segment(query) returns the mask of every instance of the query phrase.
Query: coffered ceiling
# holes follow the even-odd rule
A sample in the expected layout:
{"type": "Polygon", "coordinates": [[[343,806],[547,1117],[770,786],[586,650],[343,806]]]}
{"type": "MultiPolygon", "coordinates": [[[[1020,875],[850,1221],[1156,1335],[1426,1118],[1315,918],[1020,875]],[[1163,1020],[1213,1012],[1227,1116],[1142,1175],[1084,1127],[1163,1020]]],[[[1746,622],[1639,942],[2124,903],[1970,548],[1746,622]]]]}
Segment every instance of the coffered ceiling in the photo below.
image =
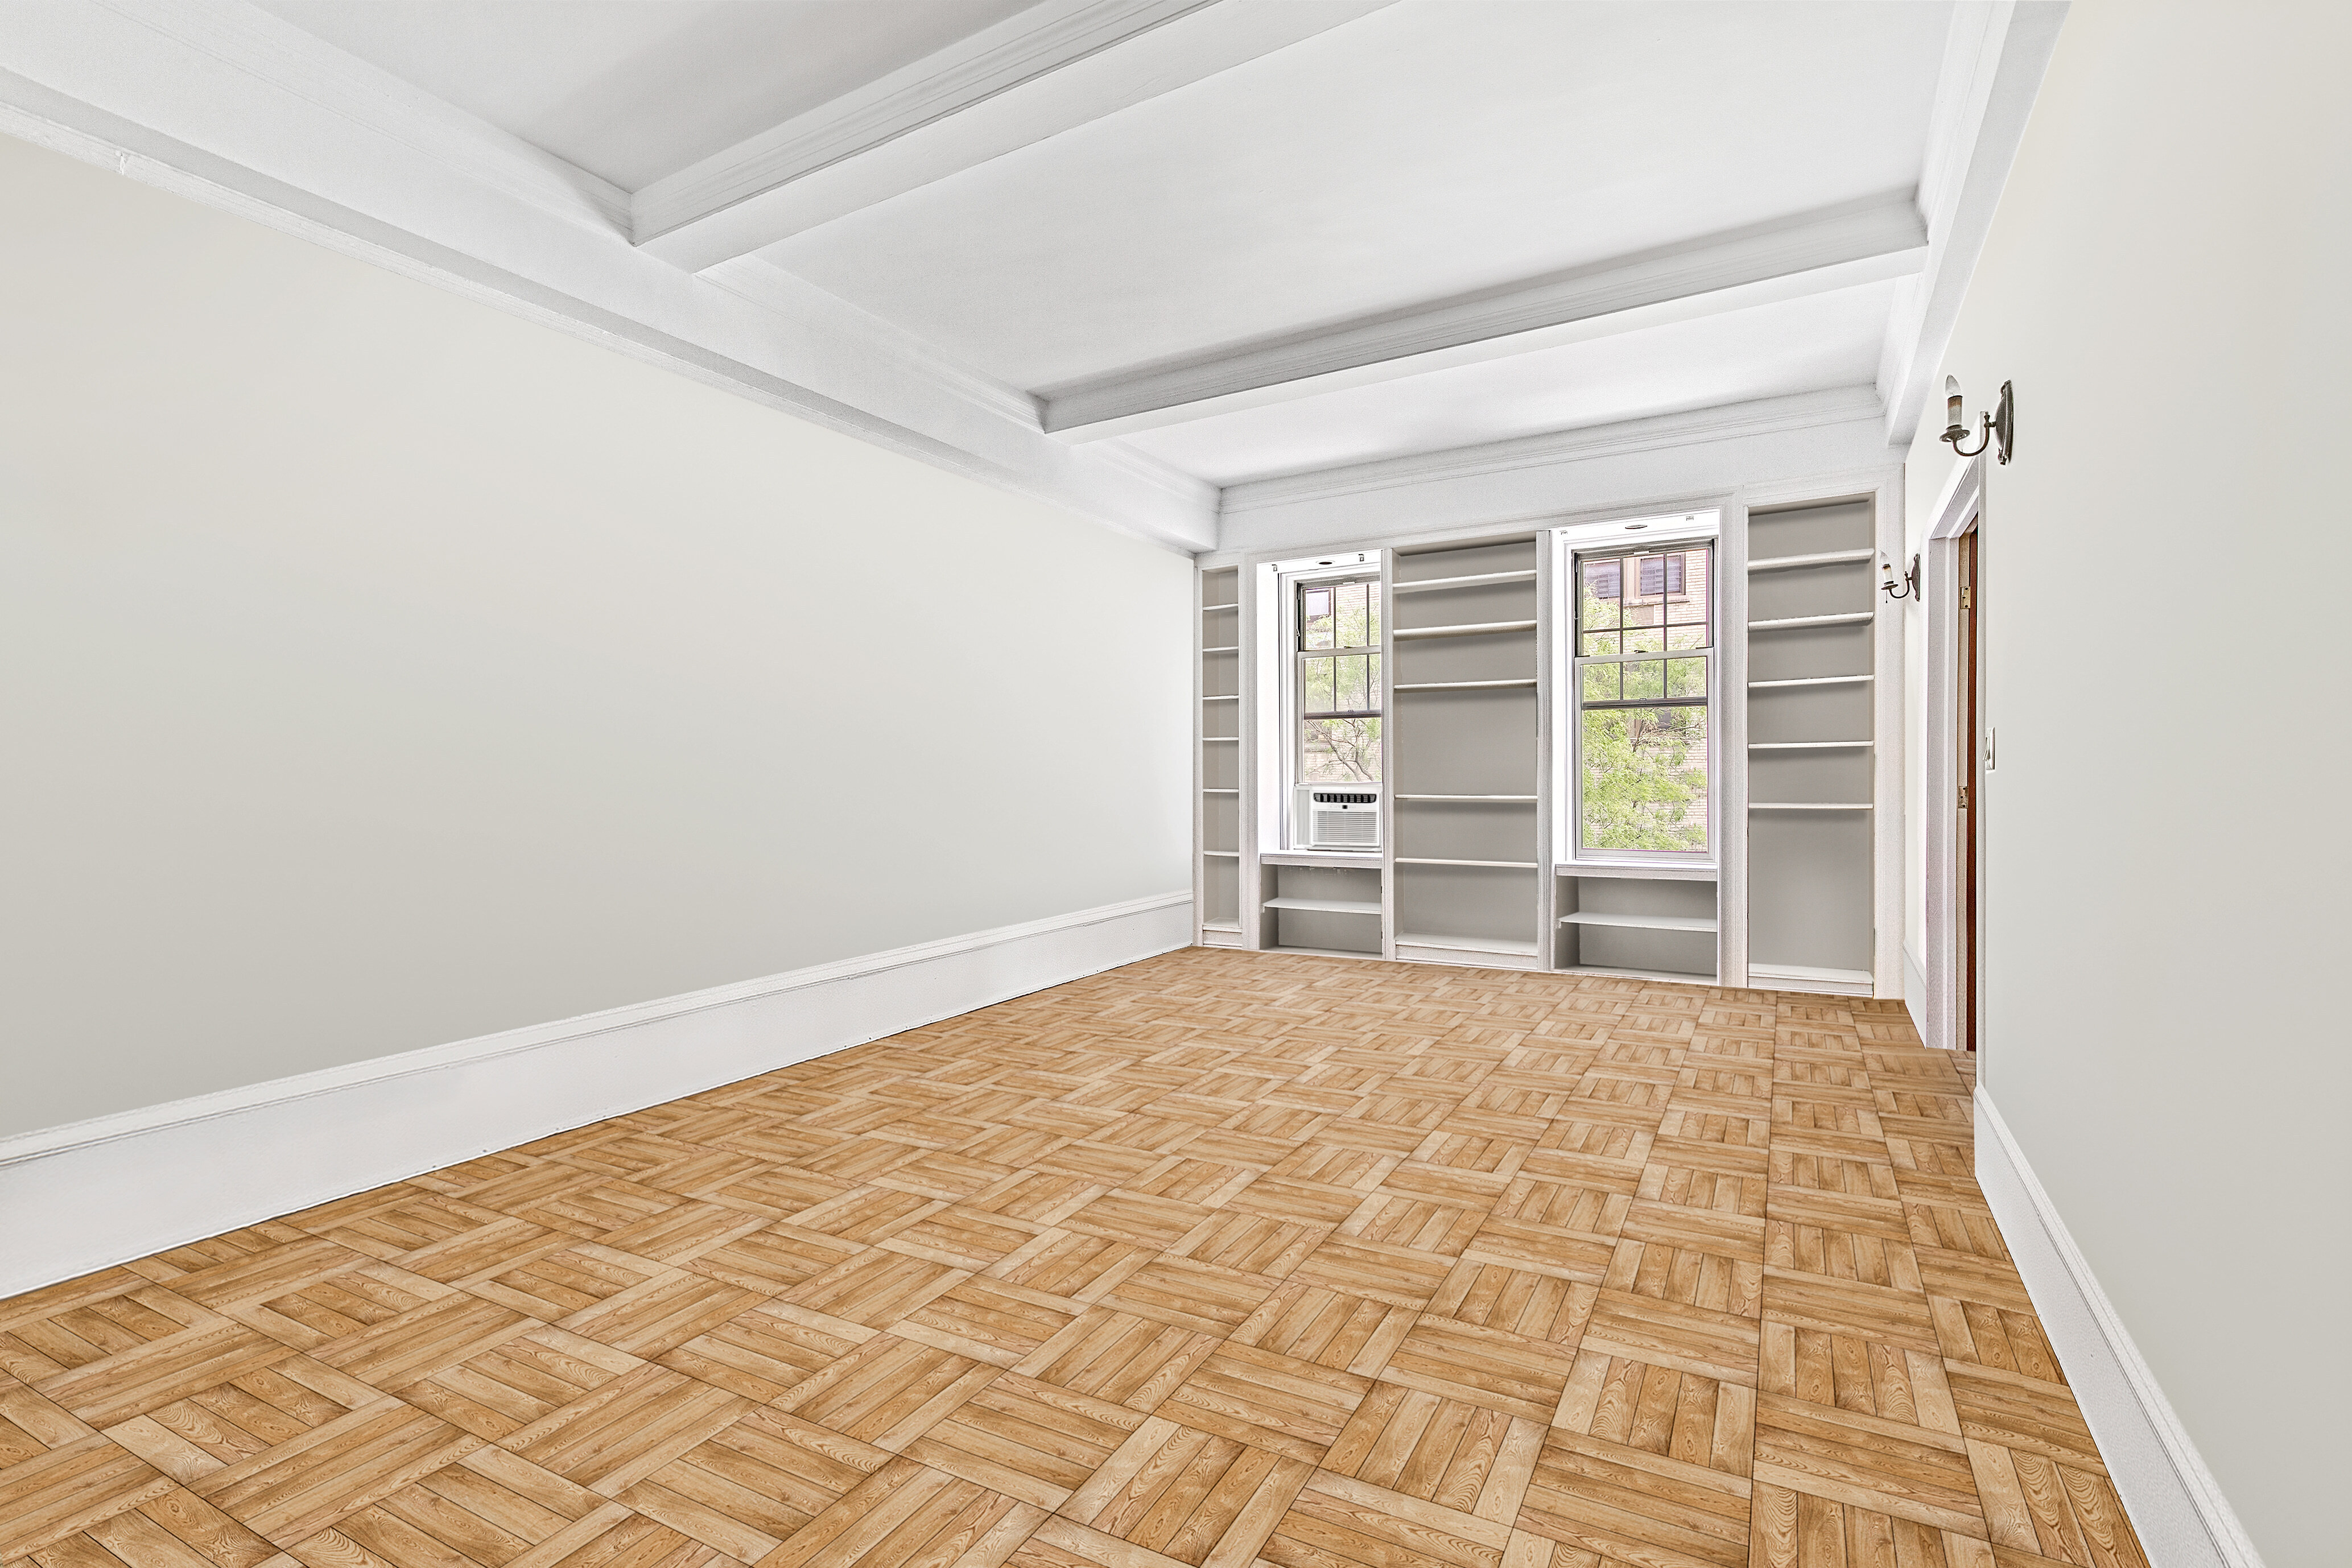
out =
{"type": "Polygon", "coordinates": [[[1824,395],[1845,419],[1867,400],[1891,442],[1905,438],[2063,7],[1897,0],[43,0],[0,30],[0,127],[74,148],[621,343],[754,395],[1196,550],[1213,544],[1221,493],[1235,485],[1706,410],[1824,395]]]}

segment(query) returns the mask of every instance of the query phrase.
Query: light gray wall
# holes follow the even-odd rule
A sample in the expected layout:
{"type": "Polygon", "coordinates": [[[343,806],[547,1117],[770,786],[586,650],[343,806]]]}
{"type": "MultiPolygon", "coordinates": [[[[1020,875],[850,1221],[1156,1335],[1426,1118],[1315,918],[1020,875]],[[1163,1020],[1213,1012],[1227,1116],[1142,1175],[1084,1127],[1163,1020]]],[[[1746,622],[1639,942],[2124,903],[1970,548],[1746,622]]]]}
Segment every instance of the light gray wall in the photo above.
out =
{"type": "MultiPolygon", "coordinates": [[[[2352,13],[2336,5],[2091,0],[2070,15],[1948,356],[1975,408],[2015,380],[2018,456],[1987,479],[1985,638],[1999,768],[1986,782],[1988,880],[1984,1080],[2270,1568],[2343,1563],[2347,1428],[2352,1164],[2343,959],[2347,926],[2346,584],[2352,566],[2342,488],[2352,185],[2342,67],[2352,56],[2352,13]]],[[[1931,422],[1913,448],[1909,492],[1916,537],[1950,466],[1931,422]]]]}
{"type": "Polygon", "coordinates": [[[32,1128],[1187,886],[1189,563],[1181,557],[50,153],[0,143],[0,1132],[32,1128]]]}

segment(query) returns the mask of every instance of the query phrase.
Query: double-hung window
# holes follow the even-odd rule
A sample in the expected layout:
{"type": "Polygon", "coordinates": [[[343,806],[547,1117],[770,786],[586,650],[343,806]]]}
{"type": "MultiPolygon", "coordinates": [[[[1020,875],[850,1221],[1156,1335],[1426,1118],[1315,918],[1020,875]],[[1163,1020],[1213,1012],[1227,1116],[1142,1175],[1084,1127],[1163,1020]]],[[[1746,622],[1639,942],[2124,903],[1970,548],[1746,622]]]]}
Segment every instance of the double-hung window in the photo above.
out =
{"type": "Polygon", "coordinates": [[[1356,579],[1312,581],[1296,584],[1295,774],[1299,785],[1379,782],[1381,776],[1381,586],[1377,576],[1356,579]]]}
{"type": "Polygon", "coordinates": [[[1573,647],[1575,840],[1579,855],[1706,855],[1710,849],[1711,748],[1709,717],[1713,653],[1712,543],[1696,542],[1660,548],[1577,552],[1574,557],[1575,638],[1573,647]]]}

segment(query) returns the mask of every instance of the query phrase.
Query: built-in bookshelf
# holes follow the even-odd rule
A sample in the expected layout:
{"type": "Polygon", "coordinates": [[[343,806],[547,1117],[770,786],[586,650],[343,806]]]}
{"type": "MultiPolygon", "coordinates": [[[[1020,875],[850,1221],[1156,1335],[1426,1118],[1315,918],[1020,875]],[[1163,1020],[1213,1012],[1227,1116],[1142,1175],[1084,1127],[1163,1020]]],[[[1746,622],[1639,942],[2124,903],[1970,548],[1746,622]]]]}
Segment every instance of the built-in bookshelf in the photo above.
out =
{"type": "Polygon", "coordinates": [[[1747,719],[1748,965],[1751,984],[1869,994],[1874,984],[1876,710],[1875,508],[1868,500],[1751,511],[1748,523],[1747,719]]]}
{"type": "Polygon", "coordinates": [[[1663,863],[1653,865],[1581,865],[1561,871],[1555,891],[1556,959],[1558,968],[1571,972],[1712,984],[1719,969],[1718,883],[1710,868],[1663,863]]]}
{"type": "Polygon", "coordinates": [[[1244,942],[1241,903],[1243,789],[1241,573],[1230,567],[1199,573],[1199,652],[1196,761],[1196,902],[1201,943],[1212,946],[1239,946],[1244,942]]]}
{"type": "Polygon", "coordinates": [[[1301,854],[1270,857],[1260,866],[1262,946],[1271,951],[1289,951],[1376,958],[1383,955],[1382,873],[1380,866],[1331,864],[1339,857],[1301,854]]]}
{"type": "Polygon", "coordinates": [[[1822,500],[1791,484],[1730,495],[1706,512],[1405,538],[1382,548],[1343,547],[1302,559],[1223,556],[1200,573],[1198,827],[1199,940],[1209,946],[1846,994],[1894,994],[1899,983],[1901,778],[1882,748],[1901,728],[1901,617],[1879,601],[1878,574],[1902,540],[1893,482],[1876,482],[1864,498],[1822,500]],[[1635,528],[1640,558],[1708,540],[1707,835],[1672,849],[1580,847],[1580,666],[1571,649],[1577,552],[1613,555],[1635,528]],[[1293,624],[1300,584],[1369,581],[1378,573],[1381,743],[1379,847],[1338,847],[1291,819],[1307,790],[1291,776],[1301,655],[1293,624]]]}
{"type": "Polygon", "coordinates": [[[1540,804],[1544,709],[1541,536],[1525,534],[1395,552],[1387,617],[1391,696],[1389,721],[1389,857],[1393,885],[1392,954],[1400,959],[1507,968],[1543,968],[1541,900],[1545,833],[1540,804]]]}

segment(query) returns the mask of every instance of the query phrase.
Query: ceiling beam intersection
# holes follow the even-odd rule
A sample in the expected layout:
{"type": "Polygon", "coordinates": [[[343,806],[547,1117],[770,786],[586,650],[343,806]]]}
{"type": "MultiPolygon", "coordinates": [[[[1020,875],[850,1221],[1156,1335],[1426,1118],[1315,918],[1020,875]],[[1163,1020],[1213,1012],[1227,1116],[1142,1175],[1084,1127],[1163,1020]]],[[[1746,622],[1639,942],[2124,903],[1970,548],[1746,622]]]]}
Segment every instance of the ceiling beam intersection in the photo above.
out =
{"type": "Polygon", "coordinates": [[[632,238],[641,249],[697,272],[1209,77],[1386,7],[1392,0],[1047,0],[861,88],[643,187],[631,199],[632,238]]]}

